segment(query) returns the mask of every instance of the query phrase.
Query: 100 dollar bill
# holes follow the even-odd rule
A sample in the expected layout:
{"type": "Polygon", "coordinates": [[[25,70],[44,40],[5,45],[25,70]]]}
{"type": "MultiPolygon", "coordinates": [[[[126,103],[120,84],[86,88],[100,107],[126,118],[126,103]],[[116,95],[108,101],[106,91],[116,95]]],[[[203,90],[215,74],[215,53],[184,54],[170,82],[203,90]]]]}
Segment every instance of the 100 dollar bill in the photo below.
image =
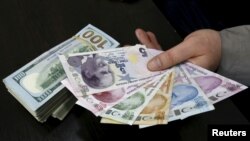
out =
{"type": "Polygon", "coordinates": [[[66,76],[62,66],[57,56],[58,53],[68,55],[66,54],[73,53],[91,51],[102,49],[112,48],[117,47],[119,43],[106,34],[101,31],[92,25],[88,25],[79,32],[76,36],[71,38],[56,46],[44,53],[12,74],[5,78],[3,81],[8,89],[12,91],[18,101],[19,100],[28,110],[35,111],[50,99],[61,90],[65,87],[59,82],[67,77],[66,76]]]}

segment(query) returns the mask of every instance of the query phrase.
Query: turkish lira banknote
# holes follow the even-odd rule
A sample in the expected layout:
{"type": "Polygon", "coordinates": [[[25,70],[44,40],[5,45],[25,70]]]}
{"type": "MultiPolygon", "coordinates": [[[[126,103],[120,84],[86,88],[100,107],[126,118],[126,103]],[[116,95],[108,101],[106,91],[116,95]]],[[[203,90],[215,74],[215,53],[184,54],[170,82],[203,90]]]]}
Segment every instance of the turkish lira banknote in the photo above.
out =
{"type": "Polygon", "coordinates": [[[178,65],[180,66],[175,67],[176,72],[176,76],[173,89],[172,98],[170,109],[171,113],[169,118],[179,119],[183,119],[192,115],[193,115],[209,111],[214,110],[214,107],[210,100],[209,100],[205,94],[195,82],[194,80],[189,77],[188,76],[182,65],[178,65]]]}
{"type": "Polygon", "coordinates": [[[148,70],[147,63],[152,57],[148,52],[146,47],[142,45],[138,45],[131,47],[126,47],[114,49],[93,52],[85,53],[80,53],[70,54],[68,57],[64,55],[59,55],[59,58],[63,66],[75,94],[78,95],[88,95],[101,92],[106,91],[112,90],[140,83],[147,80],[159,75],[163,73],[162,71],[153,72],[148,70]]]}
{"type": "MultiPolygon", "coordinates": [[[[153,98],[150,101],[147,105],[137,117],[133,125],[146,125],[163,124],[167,124],[168,120],[168,114],[171,101],[172,92],[174,77],[175,72],[173,71],[167,75],[164,76],[162,81],[164,81],[157,91],[153,98]]],[[[102,118],[101,121],[101,123],[106,123],[119,124],[123,124],[121,123],[111,119],[106,118],[102,118]]]]}
{"type": "Polygon", "coordinates": [[[165,81],[165,75],[170,76],[168,75],[172,72],[168,71],[162,75],[158,76],[151,82],[147,85],[141,88],[134,94],[123,101],[117,104],[106,111],[105,113],[101,114],[101,116],[107,118],[118,121],[124,123],[132,125],[136,119],[143,109],[147,106],[150,101],[155,95],[159,89],[165,81]]]}
{"type": "Polygon", "coordinates": [[[139,84],[126,87],[102,92],[93,94],[91,95],[79,95],[75,94],[71,85],[68,79],[66,79],[62,81],[62,83],[66,88],[70,90],[73,95],[78,99],[77,104],[87,109],[93,113],[94,115],[98,116],[104,112],[105,112],[110,108],[115,105],[121,102],[130,96],[131,96],[137,92],[141,88],[148,84],[151,80],[149,80],[139,84]]]}
{"type": "Polygon", "coordinates": [[[190,63],[184,63],[186,64],[182,64],[183,69],[187,70],[188,74],[187,72],[188,77],[189,77],[195,80],[195,82],[199,85],[201,89],[206,95],[213,104],[225,99],[237,93],[246,89],[247,88],[246,86],[235,81],[215,73],[207,70],[203,68],[190,63]]]}

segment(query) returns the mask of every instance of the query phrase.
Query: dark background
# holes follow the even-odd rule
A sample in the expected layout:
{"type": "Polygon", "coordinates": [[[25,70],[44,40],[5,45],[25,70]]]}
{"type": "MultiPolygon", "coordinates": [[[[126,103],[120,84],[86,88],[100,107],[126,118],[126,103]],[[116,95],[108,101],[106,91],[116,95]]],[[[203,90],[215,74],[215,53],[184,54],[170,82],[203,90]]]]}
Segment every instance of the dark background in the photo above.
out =
{"type": "Polygon", "coordinates": [[[184,37],[195,30],[206,28],[209,28],[217,30],[221,30],[232,27],[242,25],[250,24],[250,20],[249,16],[250,10],[247,1],[243,0],[232,1],[224,0],[153,0],[168,20],[180,35],[184,37]]]}
{"type": "MultiPolygon", "coordinates": [[[[82,28],[90,23],[102,30],[118,41],[121,45],[138,43],[134,33],[135,29],[138,27],[154,32],[157,36],[164,49],[171,47],[182,40],[156,6],[151,0],[140,0],[128,3],[112,0],[33,0],[2,0],[0,6],[0,33],[1,57],[0,61],[1,69],[0,78],[2,79],[32,60],[42,53],[69,38],[75,34],[82,28]]],[[[246,105],[238,108],[228,99],[215,105],[216,110],[188,118],[182,121],[178,121],[172,122],[167,125],[152,127],[140,130],[137,126],[100,124],[100,118],[95,117],[92,113],[76,105],[69,114],[62,122],[49,117],[48,121],[42,124],[36,121],[22,105],[8,92],[3,83],[0,83],[0,141],[20,140],[31,141],[65,141],[71,140],[75,141],[110,140],[133,140],[135,139],[146,140],[151,138],[162,139],[172,138],[185,141],[192,140],[207,140],[207,126],[211,124],[247,124],[249,123],[246,117],[248,110],[243,110],[246,105]]],[[[232,97],[232,99],[240,100],[250,93],[249,89],[232,97]]],[[[240,103],[244,105],[244,101],[240,103]]]]}

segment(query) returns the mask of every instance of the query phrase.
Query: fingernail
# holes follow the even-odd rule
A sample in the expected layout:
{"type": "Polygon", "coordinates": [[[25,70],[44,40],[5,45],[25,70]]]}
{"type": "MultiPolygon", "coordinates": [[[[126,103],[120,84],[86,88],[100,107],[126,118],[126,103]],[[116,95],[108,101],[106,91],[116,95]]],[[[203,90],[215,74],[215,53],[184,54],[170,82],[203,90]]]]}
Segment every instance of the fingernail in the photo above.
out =
{"type": "Polygon", "coordinates": [[[149,70],[160,70],[161,66],[162,66],[161,61],[157,58],[156,58],[152,60],[148,63],[148,66],[149,70]]]}
{"type": "Polygon", "coordinates": [[[140,37],[141,35],[141,33],[139,29],[137,29],[136,32],[137,37],[140,37]]]}

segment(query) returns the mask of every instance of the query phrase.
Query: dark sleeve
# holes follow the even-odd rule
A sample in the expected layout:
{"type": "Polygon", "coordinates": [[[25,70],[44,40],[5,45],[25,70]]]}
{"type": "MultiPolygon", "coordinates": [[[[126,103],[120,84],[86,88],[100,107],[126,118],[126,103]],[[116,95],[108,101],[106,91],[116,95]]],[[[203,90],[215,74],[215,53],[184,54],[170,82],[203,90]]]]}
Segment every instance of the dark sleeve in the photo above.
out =
{"type": "Polygon", "coordinates": [[[223,76],[227,77],[244,84],[250,86],[250,25],[244,25],[246,26],[241,26],[230,28],[223,30],[220,32],[222,43],[222,58],[221,63],[218,69],[218,73],[223,75],[223,76]]]}

